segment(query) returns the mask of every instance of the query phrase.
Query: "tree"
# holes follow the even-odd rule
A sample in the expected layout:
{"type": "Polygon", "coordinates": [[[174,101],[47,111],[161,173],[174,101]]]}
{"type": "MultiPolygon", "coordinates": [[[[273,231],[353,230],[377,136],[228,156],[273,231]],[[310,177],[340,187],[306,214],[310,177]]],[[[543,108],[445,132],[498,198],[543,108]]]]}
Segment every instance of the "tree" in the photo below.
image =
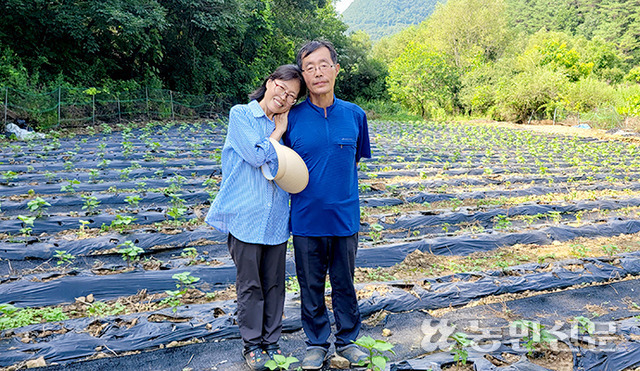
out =
{"type": "Polygon", "coordinates": [[[425,117],[430,117],[439,109],[452,113],[458,81],[458,75],[455,68],[444,54],[427,45],[410,42],[401,55],[391,63],[387,80],[389,93],[393,99],[409,109],[425,117]]]}

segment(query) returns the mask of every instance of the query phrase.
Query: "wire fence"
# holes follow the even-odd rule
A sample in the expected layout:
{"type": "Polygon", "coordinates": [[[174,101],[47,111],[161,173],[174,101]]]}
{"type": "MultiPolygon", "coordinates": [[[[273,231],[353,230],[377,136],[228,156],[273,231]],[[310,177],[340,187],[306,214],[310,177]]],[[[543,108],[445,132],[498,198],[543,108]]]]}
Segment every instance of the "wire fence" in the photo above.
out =
{"type": "Polygon", "coordinates": [[[94,88],[76,88],[60,87],[50,92],[32,93],[22,91],[9,87],[1,87],[2,99],[3,127],[12,120],[24,120],[31,125],[41,129],[77,127],[104,122],[111,123],[134,120],[190,119],[195,118],[217,118],[229,103],[214,95],[192,95],[165,89],[156,89],[146,88],[133,91],[123,91],[112,93],[94,88]]]}

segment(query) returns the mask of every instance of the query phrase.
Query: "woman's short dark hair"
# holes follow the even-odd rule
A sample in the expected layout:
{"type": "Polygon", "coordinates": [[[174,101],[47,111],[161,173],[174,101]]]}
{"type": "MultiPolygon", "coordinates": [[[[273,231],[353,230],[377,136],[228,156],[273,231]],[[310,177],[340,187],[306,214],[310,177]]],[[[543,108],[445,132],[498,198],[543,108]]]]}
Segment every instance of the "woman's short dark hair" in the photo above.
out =
{"type": "Polygon", "coordinates": [[[331,59],[334,64],[338,63],[337,62],[337,53],[334,46],[330,41],[324,40],[314,40],[308,42],[302,46],[298,52],[296,59],[296,62],[299,68],[302,68],[302,60],[307,56],[320,48],[325,47],[329,50],[331,59]]]}
{"type": "Polygon", "coordinates": [[[300,84],[300,88],[297,97],[297,99],[306,94],[306,86],[303,78],[302,73],[299,67],[293,64],[288,64],[286,65],[281,65],[263,81],[262,85],[254,91],[248,96],[250,100],[254,100],[261,101],[264,97],[266,90],[266,84],[269,80],[273,80],[277,79],[285,81],[298,80],[300,84]]]}

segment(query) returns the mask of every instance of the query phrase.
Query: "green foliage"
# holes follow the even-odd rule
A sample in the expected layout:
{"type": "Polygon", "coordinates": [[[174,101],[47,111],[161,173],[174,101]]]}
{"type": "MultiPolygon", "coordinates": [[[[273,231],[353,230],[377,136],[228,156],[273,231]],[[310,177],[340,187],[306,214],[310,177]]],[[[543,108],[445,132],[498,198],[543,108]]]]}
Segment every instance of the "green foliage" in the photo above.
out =
{"type": "Polygon", "coordinates": [[[0,330],[2,330],[21,327],[33,324],[48,322],[63,321],[70,318],[64,313],[63,313],[61,308],[51,308],[47,307],[38,309],[32,308],[18,308],[9,304],[0,304],[0,330]]]}
{"type": "Polygon", "coordinates": [[[88,216],[89,215],[94,213],[96,208],[100,203],[95,196],[82,195],[81,197],[84,199],[84,205],[82,206],[82,210],[86,210],[88,216]]]}
{"type": "Polygon", "coordinates": [[[36,218],[40,218],[46,210],[47,208],[51,206],[49,203],[40,197],[36,197],[36,198],[32,200],[27,203],[28,208],[31,212],[35,214],[36,218]]]}
{"type": "Polygon", "coordinates": [[[140,201],[141,201],[141,197],[137,195],[126,196],[125,200],[129,205],[133,207],[137,207],[138,206],[140,201]]]}
{"type": "Polygon", "coordinates": [[[272,359],[265,363],[265,367],[271,370],[288,370],[291,364],[294,363],[299,362],[298,358],[292,356],[286,357],[283,355],[278,354],[274,354],[272,359]]]}
{"type": "Polygon", "coordinates": [[[456,89],[458,78],[456,70],[444,54],[427,45],[414,43],[409,43],[400,56],[391,63],[387,80],[389,93],[394,101],[400,102],[403,106],[425,118],[439,115],[439,111],[452,112],[454,95],[456,89]]]}
{"type": "Polygon", "coordinates": [[[547,346],[557,339],[545,329],[545,326],[538,323],[527,320],[517,320],[512,322],[512,326],[523,331],[524,336],[522,338],[525,343],[525,347],[528,351],[528,355],[532,355],[537,345],[538,346],[547,346]]]}
{"type": "Polygon", "coordinates": [[[19,215],[16,217],[22,222],[23,228],[20,229],[20,233],[26,236],[31,234],[35,219],[37,219],[33,216],[29,216],[19,215]]]}
{"type": "Polygon", "coordinates": [[[395,352],[391,349],[395,346],[385,341],[374,339],[369,336],[362,336],[353,343],[367,350],[369,354],[366,360],[360,362],[360,366],[364,366],[373,371],[381,371],[385,370],[386,365],[389,360],[389,358],[383,353],[387,351],[395,355],[395,352]]]}
{"type": "Polygon", "coordinates": [[[57,265],[67,264],[71,264],[75,258],[76,257],[69,253],[68,254],[66,250],[55,250],[56,254],[55,253],[54,257],[59,260],[57,261],[57,265]]]}
{"type": "Polygon", "coordinates": [[[454,360],[458,366],[466,364],[468,356],[468,352],[465,348],[472,345],[473,341],[467,338],[466,334],[462,332],[457,332],[449,336],[449,339],[453,340],[454,342],[450,349],[450,350],[454,355],[454,360]]]}
{"type": "Polygon", "coordinates": [[[128,266],[132,263],[138,260],[140,254],[144,253],[143,249],[135,245],[133,241],[127,241],[117,246],[121,248],[117,251],[122,255],[123,261],[124,259],[128,266]]]}
{"type": "Polygon", "coordinates": [[[422,1],[402,0],[354,0],[351,4],[342,14],[344,22],[349,25],[350,31],[355,31],[362,30],[371,35],[373,40],[377,40],[385,36],[389,36],[413,24],[417,24],[423,21],[433,13],[437,1],[433,0],[422,1]]]}
{"type": "Polygon", "coordinates": [[[558,99],[559,95],[567,81],[563,73],[540,67],[530,71],[526,71],[510,78],[506,78],[500,82],[498,91],[496,95],[497,109],[495,113],[496,118],[519,122],[525,122],[536,113],[543,112],[553,112],[554,104],[558,99]]]}
{"type": "Polygon", "coordinates": [[[595,325],[589,318],[582,316],[575,316],[572,321],[576,324],[576,326],[579,334],[585,334],[590,335],[594,333],[595,329],[595,325]]]}
{"type": "Polygon", "coordinates": [[[194,283],[201,279],[197,277],[191,276],[190,272],[180,272],[182,273],[177,273],[172,276],[173,279],[177,280],[176,287],[179,290],[167,290],[165,291],[169,298],[163,299],[160,303],[160,305],[170,305],[174,313],[177,312],[177,308],[181,303],[181,299],[188,289],[192,288],[194,283]]]}
{"type": "Polygon", "coordinates": [[[97,317],[99,318],[114,315],[120,314],[124,312],[126,308],[122,304],[117,302],[111,305],[100,301],[96,301],[89,306],[86,310],[87,315],[91,317],[97,317]]]}

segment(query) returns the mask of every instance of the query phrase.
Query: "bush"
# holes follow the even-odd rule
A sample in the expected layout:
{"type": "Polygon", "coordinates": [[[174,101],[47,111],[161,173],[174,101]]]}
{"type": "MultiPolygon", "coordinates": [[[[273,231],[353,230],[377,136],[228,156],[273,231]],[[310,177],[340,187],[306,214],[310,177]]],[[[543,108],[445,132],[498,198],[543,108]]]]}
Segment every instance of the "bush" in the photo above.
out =
{"type": "Polygon", "coordinates": [[[496,96],[497,105],[494,118],[504,120],[519,122],[524,122],[537,113],[545,113],[548,119],[555,108],[560,93],[564,88],[567,82],[565,75],[561,72],[543,68],[537,68],[531,71],[527,71],[501,81],[496,96]]]}
{"type": "Polygon", "coordinates": [[[615,101],[616,89],[603,81],[591,77],[587,77],[574,83],[565,84],[560,94],[560,101],[565,108],[575,112],[585,113],[599,108],[612,106],[615,101]]]}

